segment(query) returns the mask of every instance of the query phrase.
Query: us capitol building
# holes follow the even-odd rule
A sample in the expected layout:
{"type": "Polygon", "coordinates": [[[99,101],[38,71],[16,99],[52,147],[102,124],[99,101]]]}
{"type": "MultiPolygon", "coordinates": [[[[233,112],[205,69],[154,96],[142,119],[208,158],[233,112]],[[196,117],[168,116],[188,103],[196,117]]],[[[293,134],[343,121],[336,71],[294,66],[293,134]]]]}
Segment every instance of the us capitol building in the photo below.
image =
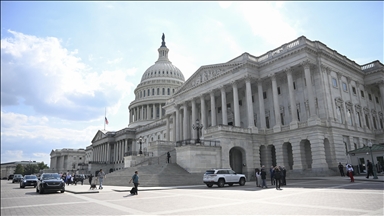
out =
{"type": "MultiPolygon", "coordinates": [[[[99,130],[84,151],[84,161],[80,164],[85,166],[88,172],[93,172],[101,168],[109,172],[143,164],[149,165],[156,160],[165,160],[167,152],[171,153],[173,162],[191,173],[201,173],[210,168],[230,168],[251,178],[255,168],[275,166],[285,166],[289,173],[307,174],[312,176],[333,175],[338,171],[337,166],[339,162],[350,162],[347,152],[365,146],[368,142],[377,143],[384,143],[383,116],[384,108],[384,65],[377,60],[364,65],[359,65],[336,51],[331,49],[319,41],[312,41],[302,36],[260,56],[254,56],[246,52],[226,62],[202,66],[186,81],[181,71],[170,62],[163,33],[158,60],[143,73],[141,80],[134,91],[135,99],[129,104],[129,125],[118,131],[107,131],[99,130]]],[[[63,150],[52,150],[51,155],[51,167],[65,172],[71,164],[71,154],[62,154],[63,150]]]]}

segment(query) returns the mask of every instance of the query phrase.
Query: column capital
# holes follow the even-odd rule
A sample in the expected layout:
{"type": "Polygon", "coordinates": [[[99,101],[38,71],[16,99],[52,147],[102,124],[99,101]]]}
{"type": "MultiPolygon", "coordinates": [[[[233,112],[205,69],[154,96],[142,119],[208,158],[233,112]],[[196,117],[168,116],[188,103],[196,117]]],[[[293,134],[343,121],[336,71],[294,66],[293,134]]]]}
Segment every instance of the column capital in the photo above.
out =
{"type": "Polygon", "coordinates": [[[342,76],[343,75],[339,72],[335,72],[337,76],[338,79],[340,80],[342,76]]]}
{"type": "Polygon", "coordinates": [[[237,87],[237,85],[238,81],[236,80],[234,80],[230,82],[232,86],[233,87],[237,87]]]}
{"type": "Polygon", "coordinates": [[[310,69],[310,68],[313,63],[313,62],[308,59],[307,59],[303,61],[299,64],[305,69],[310,69]]]}
{"type": "Polygon", "coordinates": [[[283,68],[283,72],[284,72],[288,75],[292,75],[293,69],[292,67],[288,67],[284,69],[283,68]]]}
{"type": "Polygon", "coordinates": [[[276,81],[276,73],[273,73],[267,76],[270,77],[272,81],[276,81]]]}

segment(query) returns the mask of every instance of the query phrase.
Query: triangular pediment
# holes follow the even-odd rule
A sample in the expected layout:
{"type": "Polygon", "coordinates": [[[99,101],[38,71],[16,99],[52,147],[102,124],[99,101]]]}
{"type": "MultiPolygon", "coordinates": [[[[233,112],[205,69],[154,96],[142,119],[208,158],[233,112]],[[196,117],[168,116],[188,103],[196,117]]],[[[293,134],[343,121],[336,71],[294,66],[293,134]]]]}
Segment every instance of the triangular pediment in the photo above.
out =
{"type": "Polygon", "coordinates": [[[227,63],[211,65],[207,66],[203,66],[198,69],[183,85],[177,92],[181,92],[195,87],[204,83],[206,83],[214,79],[216,79],[225,74],[229,71],[233,70],[235,68],[240,67],[238,66],[242,64],[242,62],[228,62],[227,63]]]}
{"type": "Polygon", "coordinates": [[[106,134],[103,132],[99,130],[98,131],[92,140],[92,144],[93,143],[106,137],[106,134]]]}

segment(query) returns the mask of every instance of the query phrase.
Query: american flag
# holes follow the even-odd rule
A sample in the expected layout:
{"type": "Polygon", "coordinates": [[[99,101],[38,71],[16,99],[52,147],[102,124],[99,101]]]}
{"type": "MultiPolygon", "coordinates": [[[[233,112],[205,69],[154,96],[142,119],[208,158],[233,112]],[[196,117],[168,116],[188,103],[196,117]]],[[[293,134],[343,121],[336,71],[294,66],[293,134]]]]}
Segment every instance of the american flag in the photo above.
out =
{"type": "Polygon", "coordinates": [[[108,126],[108,124],[109,123],[106,117],[105,118],[105,122],[108,126]]]}

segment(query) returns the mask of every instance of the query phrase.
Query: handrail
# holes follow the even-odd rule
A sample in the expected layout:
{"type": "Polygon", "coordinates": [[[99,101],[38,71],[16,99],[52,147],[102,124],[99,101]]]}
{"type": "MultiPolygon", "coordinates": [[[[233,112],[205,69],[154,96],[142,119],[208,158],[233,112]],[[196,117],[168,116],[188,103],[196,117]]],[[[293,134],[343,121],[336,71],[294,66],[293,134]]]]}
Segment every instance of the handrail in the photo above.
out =
{"type": "MultiPolygon", "coordinates": [[[[141,163],[135,164],[136,165],[132,167],[134,167],[138,166],[147,162],[149,162],[149,161],[154,159],[154,157],[150,157],[152,158],[149,158],[140,162],[141,163]]],[[[165,153],[161,155],[156,157],[156,158],[160,159],[160,157],[165,156],[168,152],[166,153],[165,153]]],[[[170,151],[169,152],[170,153],[174,151],[176,150],[174,149],[170,151]]],[[[159,165],[159,161],[158,159],[158,163],[159,165]]]]}

